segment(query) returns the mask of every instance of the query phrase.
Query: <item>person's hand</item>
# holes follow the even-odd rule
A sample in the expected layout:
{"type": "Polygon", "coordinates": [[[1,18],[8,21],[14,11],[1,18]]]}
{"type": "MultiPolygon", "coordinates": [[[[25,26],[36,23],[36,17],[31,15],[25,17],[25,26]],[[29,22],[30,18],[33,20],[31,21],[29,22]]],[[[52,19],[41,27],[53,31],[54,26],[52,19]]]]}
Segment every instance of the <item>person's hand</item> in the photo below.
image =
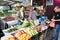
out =
{"type": "Polygon", "coordinates": [[[52,22],[53,20],[53,22],[57,20],[53,19],[51,19],[52,22]]]}

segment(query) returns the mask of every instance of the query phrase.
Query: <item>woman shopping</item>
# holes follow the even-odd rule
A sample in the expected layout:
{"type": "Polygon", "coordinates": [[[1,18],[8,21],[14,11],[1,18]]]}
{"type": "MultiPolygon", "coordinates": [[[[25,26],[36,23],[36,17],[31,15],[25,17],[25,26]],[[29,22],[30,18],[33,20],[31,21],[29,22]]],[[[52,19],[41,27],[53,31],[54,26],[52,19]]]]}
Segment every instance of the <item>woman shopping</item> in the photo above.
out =
{"type": "Polygon", "coordinates": [[[55,32],[53,40],[58,40],[60,29],[60,4],[59,2],[57,6],[55,6],[54,11],[55,11],[55,15],[53,17],[55,18],[51,20],[55,22],[55,32]]]}

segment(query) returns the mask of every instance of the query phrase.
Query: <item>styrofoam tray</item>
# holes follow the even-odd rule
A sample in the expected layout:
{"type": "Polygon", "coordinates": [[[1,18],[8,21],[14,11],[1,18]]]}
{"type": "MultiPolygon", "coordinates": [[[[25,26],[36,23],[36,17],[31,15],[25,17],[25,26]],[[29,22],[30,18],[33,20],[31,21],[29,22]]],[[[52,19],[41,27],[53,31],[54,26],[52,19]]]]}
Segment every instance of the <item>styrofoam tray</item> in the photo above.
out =
{"type": "Polygon", "coordinates": [[[10,26],[18,23],[18,20],[14,20],[12,21],[5,22],[9,25],[10,25],[10,26]]]}

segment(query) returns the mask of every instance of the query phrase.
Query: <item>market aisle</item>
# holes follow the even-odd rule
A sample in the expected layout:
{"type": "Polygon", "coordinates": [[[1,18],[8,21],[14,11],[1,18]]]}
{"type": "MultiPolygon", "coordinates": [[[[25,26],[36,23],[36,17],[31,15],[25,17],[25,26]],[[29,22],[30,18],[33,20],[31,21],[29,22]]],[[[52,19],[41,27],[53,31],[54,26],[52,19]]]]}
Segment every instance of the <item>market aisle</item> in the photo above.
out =
{"type": "MultiPolygon", "coordinates": [[[[52,36],[54,36],[54,30],[48,30],[48,32],[46,37],[47,38],[43,40],[51,40],[52,36]]],[[[59,32],[59,36],[58,40],[60,40],[60,34],[59,32]]]]}
{"type": "Polygon", "coordinates": [[[52,30],[48,29],[47,34],[44,40],[51,40],[52,37],[53,39],[54,34],[54,30],[52,30]]]}

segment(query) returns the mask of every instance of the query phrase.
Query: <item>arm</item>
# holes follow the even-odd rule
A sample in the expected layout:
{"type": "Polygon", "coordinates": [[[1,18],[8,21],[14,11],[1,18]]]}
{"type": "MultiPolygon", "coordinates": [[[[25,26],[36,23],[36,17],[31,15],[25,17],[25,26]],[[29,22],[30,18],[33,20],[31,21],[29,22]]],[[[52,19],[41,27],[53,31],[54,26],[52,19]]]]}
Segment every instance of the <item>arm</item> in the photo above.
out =
{"type": "Polygon", "coordinates": [[[60,19],[51,19],[51,21],[60,21],[60,19]]]}
{"type": "Polygon", "coordinates": [[[56,21],[60,21],[60,19],[56,19],[58,20],[53,20],[56,21]]]}

